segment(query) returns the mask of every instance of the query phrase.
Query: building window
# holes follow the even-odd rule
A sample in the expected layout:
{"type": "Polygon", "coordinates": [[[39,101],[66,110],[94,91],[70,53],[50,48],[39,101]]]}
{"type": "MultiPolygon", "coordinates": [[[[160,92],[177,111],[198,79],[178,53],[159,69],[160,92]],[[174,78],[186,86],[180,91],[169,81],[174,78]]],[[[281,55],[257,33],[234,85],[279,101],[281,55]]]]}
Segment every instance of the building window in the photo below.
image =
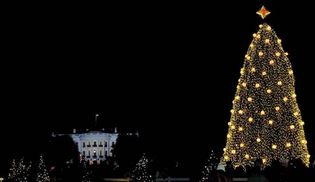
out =
{"type": "Polygon", "coordinates": [[[83,156],[85,156],[85,151],[83,151],[83,156]]]}
{"type": "Polygon", "coordinates": [[[107,142],[105,142],[105,147],[107,147],[107,142]]]}
{"type": "Polygon", "coordinates": [[[102,156],[102,150],[100,150],[99,155],[102,156]]]}
{"type": "Polygon", "coordinates": [[[90,141],[87,146],[87,147],[91,147],[90,141]]]}
{"type": "Polygon", "coordinates": [[[103,147],[102,142],[101,140],[99,146],[99,147],[103,147]]]}
{"type": "Polygon", "coordinates": [[[98,142],[94,141],[93,147],[97,147],[97,143],[98,142]]]}
{"type": "Polygon", "coordinates": [[[82,143],[83,147],[85,147],[85,142],[82,143]]]}
{"type": "Polygon", "coordinates": [[[107,151],[105,151],[105,157],[107,157],[107,151]]]}
{"type": "Polygon", "coordinates": [[[96,152],[96,150],[94,148],[93,154],[93,158],[96,158],[97,157],[96,152]]]}

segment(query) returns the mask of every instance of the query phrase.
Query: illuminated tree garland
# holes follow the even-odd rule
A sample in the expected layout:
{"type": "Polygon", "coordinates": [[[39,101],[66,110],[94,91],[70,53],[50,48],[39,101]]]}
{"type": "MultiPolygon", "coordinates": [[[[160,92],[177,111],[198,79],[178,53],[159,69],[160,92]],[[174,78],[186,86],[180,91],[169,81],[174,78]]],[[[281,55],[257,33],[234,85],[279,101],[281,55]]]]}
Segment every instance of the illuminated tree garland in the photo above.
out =
{"type": "Polygon", "coordinates": [[[296,98],[295,87],[295,82],[292,68],[287,53],[282,49],[281,41],[271,27],[266,23],[259,26],[259,31],[253,35],[253,39],[245,56],[245,60],[238,83],[230,119],[226,146],[224,149],[223,161],[231,161],[234,166],[243,165],[251,165],[254,160],[261,158],[267,166],[274,160],[288,160],[300,158],[306,166],[308,166],[310,157],[307,147],[307,142],[305,138],[302,118],[296,98]]]}

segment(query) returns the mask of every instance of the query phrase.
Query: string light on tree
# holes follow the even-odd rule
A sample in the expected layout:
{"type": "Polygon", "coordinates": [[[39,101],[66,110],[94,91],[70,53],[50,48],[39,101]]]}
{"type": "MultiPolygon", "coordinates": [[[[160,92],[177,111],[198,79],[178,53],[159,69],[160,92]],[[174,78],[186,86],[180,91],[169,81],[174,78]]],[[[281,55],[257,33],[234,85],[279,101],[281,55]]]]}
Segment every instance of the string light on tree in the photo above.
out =
{"type": "Polygon", "coordinates": [[[262,141],[260,140],[262,139],[258,138],[256,140],[258,143],[262,141]]]}
{"type": "MultiPolygon", "coordinates": [[[[231,161],[234,166],[243,165],[250,165],[258,158],[263,159],[264,165],[270,165],[273,160],[287,160],[300,158],[306,166],[309,165],[308,151],[304,131],[304,121],[302,121],[301,114],[297,101],[295,91],[295,82],[293,74],[292,66],[282,46],[282,42],[270,25],[264,23],[259,26],[258,32],[253,34],[253,39],[245,56],[245,60],[242,68],[244,68],[235,95],[240,97],[238,102],[232,103],[236,114],[232,114],[230,121],[232,124],[228,132],[230,135],[227,140],[222,160],[227,161],[231,161]]],[[[263,19],[270,13],[264,6],[257,12],[263,19]]]]}
{"type": "Polygon", "coordinates": [[[290,70],[288,71],[289,75],[293,75],[293,70],[290,70]]]}
{"type": "Polygon", "coordinates": [[[263,158],[262,161],[264,165],[267,161],[267,159],[263,158]]]}
{"type": "Polygon", "coordinates": [[[266,114],[264,110],[263,109],[260,113],[260,115],[264,116],[266,114]]]}
{"type": "Polygon", "coordinates": [[[282,40],[281,39],[277,39],[277,43],[280,44],[281,44],[282,40]]]}
{"type": "Polygon", "coordinates": [[[261,37],[260,34],[257,34],[255,38],[258,39],[262,38],[261,37]]]}
{"type": "Polygon", "coordinates": [[[282,81],[279,81],[278,80],[277,85],[281,86],[282,85],[282,81]]]}
{"type": "Polygon", "coordinates": [[[276,56],[279,57],[281,56],[281,53],[280,52],[276,52],[276,56]]]}

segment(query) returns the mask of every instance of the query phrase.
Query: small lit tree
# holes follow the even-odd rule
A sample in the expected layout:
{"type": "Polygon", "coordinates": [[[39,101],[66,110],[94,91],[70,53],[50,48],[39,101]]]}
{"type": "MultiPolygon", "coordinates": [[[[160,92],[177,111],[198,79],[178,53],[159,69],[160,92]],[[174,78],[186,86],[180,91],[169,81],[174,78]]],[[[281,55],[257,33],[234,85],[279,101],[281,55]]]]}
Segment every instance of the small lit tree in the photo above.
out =
{"type": "Polygon", "coordinates": [[[209,181],[209,178],[212,171],[216,170],[218,166],[219,160],[214,151],[212,149],[210,155],[210,156],[207,161],[202,172],[202,176],[200,182],[204,182],[209,181]]]}
{"type": "Polygon", "coordinates": [[[8,179],[12,181],[13,181],[17,178],[18,172],[17,173],[18,167],[16,164],[15,159],[13,159],[11,165],[10,169],[9,170],[8,179]]]}
{"type": "Polygon", "coordinates": [[[86,166],[86,164],[84,164],[83,167],[83,169],[82,182],[91,182],[92,181],[91,178],[91,172],[89,172],[86,166]]]}
{"type": "Polygon", "coordinates": [[[38,166],[36,178],[36,182],[49,182],[50,180],[49,174],[48,173],[46,164],[45,164],[43,156],[41,154],[38,166]]]}
{"type": "Polygon", "coordinates": [[[17,165],[16,169],[14,173],[10,179],[12,182],[28,182],[29,180],[31,166],[31,162],[30,164],[25,164],[24,162],[24,158],[21,158],[18,165],[17,165]]]}
{"type": "Polygon", "coordinates": [[[135,169],[132,172],[132,177],[131,175],[132,181],[137,182],[153,182],[152,174],[151,176],[149,173],[148,164],[149,162],[145,154],[144,153],[136,165],[135,169]]]}

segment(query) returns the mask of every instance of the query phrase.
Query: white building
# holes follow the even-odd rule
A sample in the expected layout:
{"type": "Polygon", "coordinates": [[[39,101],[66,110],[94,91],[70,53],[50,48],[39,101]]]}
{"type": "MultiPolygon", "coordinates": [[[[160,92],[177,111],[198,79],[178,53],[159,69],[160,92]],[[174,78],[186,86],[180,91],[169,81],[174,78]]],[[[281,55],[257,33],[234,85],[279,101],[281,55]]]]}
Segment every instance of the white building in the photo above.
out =
{"type": "Polygon", "coordinates": [[[109,157],[113,155],[112,151],[113,147],[116,143],[118,137],[118,133],[117,132],[113,133],[108,133],[101,131],[89,131],[91,132],[82,133],[78,133],[70,134],[71,137],[77,146],[80,154],[80,161],[84,160],[90,163],[91,164],[95,163],[96,161],[99,165],[100,161],[104,161],[109,157]]]}
{"type": "Polygon", "coordinates": [[[80,155],[80,162],[85,161],[89,163],[90,164],[98,164],[102,161],[104,161],[109,157],[113,156],[112,149],[113,151],[113,147],[116,143],[119,134],[118,134],[116,129],[115,128],[115,132],[109,133],[111,132],[99,131],[91,131],[81,132],[77,133],[75,129],[74,129],[72,134],[57,134],[58,137],[59,136],[68,135],[72,138],[78,149],[78,151],[80,155]]]}

